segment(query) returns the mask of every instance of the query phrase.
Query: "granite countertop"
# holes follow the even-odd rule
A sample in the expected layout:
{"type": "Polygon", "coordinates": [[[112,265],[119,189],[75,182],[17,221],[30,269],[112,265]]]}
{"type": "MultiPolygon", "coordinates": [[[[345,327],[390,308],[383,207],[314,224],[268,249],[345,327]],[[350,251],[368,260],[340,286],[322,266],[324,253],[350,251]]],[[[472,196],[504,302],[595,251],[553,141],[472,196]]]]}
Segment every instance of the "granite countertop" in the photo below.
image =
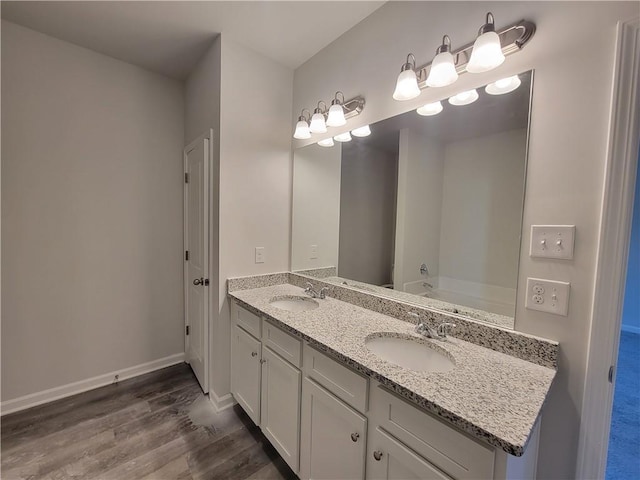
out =
{"type": "Polygon", "coordinates": [[[447,422],[477,438],[516,456],[522,455],[530,435],[541,410],[556,373],[554,369],[542,366],[451,337],[444,341],[425,339],[415,333],[413,324],[332,298],[318,299],[319,309],[291,313],[272,306],[268,302],[275,296],[304,295],[303,289],[289,284],[273,286],[230,292],[229,296],[237,300],[240,305],[267,317],[277,325],[355,369],[373,378],[390,389],[447,422]],[[383,360],[368,350],[365,343],[367,336],[384,331],[390,336],[409,336],[434,344],[434,349],[444,349],[457,365],[451,371],[440,373],[411,371],[383,360]]]}

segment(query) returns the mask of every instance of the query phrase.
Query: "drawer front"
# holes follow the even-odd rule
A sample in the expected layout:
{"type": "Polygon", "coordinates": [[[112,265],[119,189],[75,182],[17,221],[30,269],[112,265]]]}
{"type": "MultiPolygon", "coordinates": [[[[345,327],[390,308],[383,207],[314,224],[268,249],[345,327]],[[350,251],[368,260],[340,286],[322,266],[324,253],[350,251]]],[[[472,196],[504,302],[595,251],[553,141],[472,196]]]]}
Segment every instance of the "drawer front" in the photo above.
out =
{"type": "Polygon", "coordinates": [[[298,368],[301,366],[302,348],[302,341],[268,322],[264,320],[263,325],[263,331],[262,342],[272,350],[277,353],[283,358],[298,368]]]}
{"type": "Polygon", "coordinates": [[[304,349],[304,358],[303,367],[305,374],[327,389],[339,398],[356,409],[361,412],[367,412],[367,406],[368,378],[354,371],[334,360],[322,353],[305,344],[304,349]]]}
{"type": "Polygon", "coordinates": [[[396,438],[440,469],[457,479],[493,478],[495,452],[492,448],[480,443],[443,422],[383,389],[377,387],[372,389],[370,405],[371,409],[370,418],[396,438]]]}
{"type": "Polygon", "coordinates": [[[239,306],[237,303],[233,302],[231,306],[232,321],[236,324],[240,326],[255,337],[260,339],[261,333],[261,326],[260,317],[239,306]]]}

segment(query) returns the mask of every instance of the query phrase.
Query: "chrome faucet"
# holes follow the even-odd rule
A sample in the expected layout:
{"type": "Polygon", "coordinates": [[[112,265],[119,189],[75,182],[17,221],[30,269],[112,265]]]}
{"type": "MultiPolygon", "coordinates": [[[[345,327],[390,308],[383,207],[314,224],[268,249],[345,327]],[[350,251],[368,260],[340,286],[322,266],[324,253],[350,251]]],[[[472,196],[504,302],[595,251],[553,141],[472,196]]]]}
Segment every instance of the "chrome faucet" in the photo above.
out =
{"type": "Polygon", "coordinates": [[[415,332],[428,338],[440,340],[445,340],[450,329],[454,328],[455,324],[450,323],[446,322],[441,323],[435,330],[422,320],[420,318],[418,314],[414,312],[409,312],[408,316],[416,320],[417,324],[415,328],[415,332]]]}
{"type": "Polygon", "coordinates": [[[303,292],[307,294],[313,298],[325,299],[326,298],[326,294],[329,290],[329,288],[327,287],[322,287],[319,292],[315,290],[313,285],[310,281],[306,283],[307,286],[303,292]]]}

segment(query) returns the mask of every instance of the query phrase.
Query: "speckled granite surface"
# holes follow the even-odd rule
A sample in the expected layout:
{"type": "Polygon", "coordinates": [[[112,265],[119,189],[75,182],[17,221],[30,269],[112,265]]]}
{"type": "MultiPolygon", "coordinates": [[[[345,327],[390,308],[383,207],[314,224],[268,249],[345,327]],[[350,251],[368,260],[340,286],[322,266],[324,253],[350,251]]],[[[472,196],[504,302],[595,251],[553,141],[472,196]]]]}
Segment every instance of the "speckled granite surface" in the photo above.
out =
{"type": "Polygon", "coordinates": [[[266,317],[279,326],[362,373],[370,376],[397,393],[475,437],[514,455],[522,455],[532,429],[539,415],[555,375],[555,370],[488,349],[451,337],[445,342],[430,340],[437,343],[437,347],[445,349],[457,365],[453,370],[443,373],[431,373],[410,371],[381,359],[367,349],[365,343],[366,337],[377,332],[421,338],[416,335],[412,324],[333,298],[318,300],[320,307],[313,310],[292,313],[269,305],[270,298],[285,295],[303,295],[302,288],[288,284],[259,288],[235,291],[229,293],[240,305],[266,317]]]}
{"type": "Polygon", "coordinates": [[[336,267],[330,266],[332,267],[325,267],[306,270],[301,270],[292,272],[300,275],[304,275],[316,278],[320,278],[325,279],[325,278],[334,277],[337,275],[337,271],[336,267]]]}
{"type": "Polygon", "coordinates": [[[275,285],[289,283],[290,272],[282,272],[280,273],[276,273],[263,275],[243,277],[231,278],[228,279],[227,288],[227,292],[257,288],[275,285]]]}

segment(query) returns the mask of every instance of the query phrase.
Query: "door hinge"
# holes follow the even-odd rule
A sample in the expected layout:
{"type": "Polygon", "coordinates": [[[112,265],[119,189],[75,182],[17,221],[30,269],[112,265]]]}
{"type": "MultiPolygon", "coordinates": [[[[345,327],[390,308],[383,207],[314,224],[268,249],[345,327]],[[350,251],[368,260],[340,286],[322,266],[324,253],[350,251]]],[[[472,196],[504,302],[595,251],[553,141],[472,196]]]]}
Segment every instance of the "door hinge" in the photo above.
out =
{"type": "Polygon", "coordinates": [[[188,261],[189,259],[189,252],[187,249],[185,252],[185,261],[188,261]]]}
{"type": "Polygon", "coordinates": [[[186,335],[189,335],[190,333],[190,328],[187,324],[186,329],[186,335]]]}
{"type": "Polygon", "coordinates": [[[185,183],[189,183],[189,173],[185,172],[184,177],[184,179],[185,183]]]}
{"type": "Polygon", "coordinates": [[[608,375],[608,379],[609,383],[613,383],[614,369],[616,368],[612,365],[609,370],[608,375]]]}

